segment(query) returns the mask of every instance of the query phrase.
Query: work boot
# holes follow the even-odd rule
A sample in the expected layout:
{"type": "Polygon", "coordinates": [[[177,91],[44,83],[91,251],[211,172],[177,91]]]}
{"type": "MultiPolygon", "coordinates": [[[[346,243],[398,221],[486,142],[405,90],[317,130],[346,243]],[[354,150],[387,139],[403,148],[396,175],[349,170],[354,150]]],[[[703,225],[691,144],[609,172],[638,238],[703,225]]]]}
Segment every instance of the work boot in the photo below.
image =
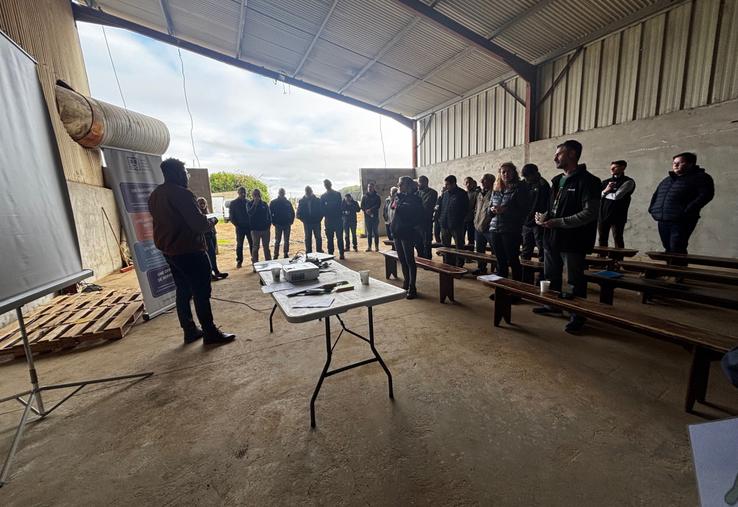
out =
{"type": "Polygon", "coordinates": [[[576,335],[580,334],[583,327],[586,322],[587,318],[572,313],[569,321],[565,327],[565,332],[576,335]]]}
{"type": "Polygon", "coordinates": [[[212,344],[223,344],[231,342],[235,339],[236,335],[231,333],[225,333],[216,327],[211,330],[209,330],[203,333],[203,344],[207,345],[212,344]]]}
{"type": "Polygon", "coordinates": [[[358,252],[358,249],[356,245],[353,247],[354,252],[358,252]]]}
{"type": "Polygon", "coordinates": [[[378,252],[379,252],[379,249],[378,245],[375,245],[375,251],[378,252]]]}
{"type": "Polygon", "coordinates": [[[532,309],[533,313],[545,315],[561,315],[562,311],[559,309],[551,307],[547,305],[542,306],[538,307],[532,309]]]}
{"type": "Polygon", "coordinates": [[[203,330],[193,325],[192,327],[184,330],[184,344],[190,344],[194,342],[203,337],[204,333],[203,330]]]}
{"type": "Polygon", "coordinates": [[[366,252],[370,252],[372,251],[371,246],[370,246],[364,251],[366,252]]]}
{"type": "Polygon", "coordinates": [[[411,300],[415,299],[418,297],[416,288],[417,287],[414,286],[410,287],[407,293],[406,299],[411,300]]]}
{"type": "Polygon", "coordinates": [[[339,259],[340,260],[345,260],[345,256],[344,254],[340,254],[339,259]]]}
{"type": "Polygon", "coordinates": [[[488,270],[479,268],[475,270],[470,273],[474,276],[478,276],[487,274],[487,271],[488,270]]]}
{"type": "Polygon", "coordinates": [[[236,268],[239,269],[242,267],[242,261],[238,261],[236,265],[236,268]]]}

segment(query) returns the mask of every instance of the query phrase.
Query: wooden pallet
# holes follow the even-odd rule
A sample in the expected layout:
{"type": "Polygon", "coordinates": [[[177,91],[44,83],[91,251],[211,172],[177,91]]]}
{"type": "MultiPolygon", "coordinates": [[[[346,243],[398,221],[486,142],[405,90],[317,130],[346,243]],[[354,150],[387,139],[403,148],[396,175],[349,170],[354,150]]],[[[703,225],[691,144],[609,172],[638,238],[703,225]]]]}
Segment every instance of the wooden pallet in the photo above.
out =
{"type": "MultiPolygon", "coordinates": [[[[98,292],[58,296],[46,304],[38,307],[25,316],[25,327],[33,353],[44,352],[73,347],[83,342],[103,339],[114,340],[121,339],[142,315],[144,311],[142,297],[139,291],[129,289],[105,290],[98,292]]],[[[0,355],[12,354],[18,356],[24,355],[19,325],[16,321],[0,330],[0,355]]]]}

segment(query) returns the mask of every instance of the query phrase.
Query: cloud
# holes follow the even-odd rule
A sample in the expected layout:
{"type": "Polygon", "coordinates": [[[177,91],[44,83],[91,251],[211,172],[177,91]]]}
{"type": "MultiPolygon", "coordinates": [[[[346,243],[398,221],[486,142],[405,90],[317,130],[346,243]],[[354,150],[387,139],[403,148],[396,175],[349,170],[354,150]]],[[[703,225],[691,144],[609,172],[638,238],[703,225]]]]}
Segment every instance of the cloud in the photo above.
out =
{"type": "MultiPolygon", "coordinates": [[[[283,185],[291,195],[298,196],[306,184],[319,187],[324,178],[332,179],[336,188],[359,183],[359,167],[384,167],[380,129],[381,124],[388,167],[409,167],[411,163],[411,131],[396,121],[362,109],[272,80],[186,51],[182,51],[189,103],[193,118],[195,147],[202,167],[215,171],[236,171],[261,177],[273,190],[283,185]]],[[[120,29],[105,28],[125,100],[129,108],[165,121],[173,138],[165,156],[175,156],[193,165],[194,157],[190,137],[190,120],[186,109],[179,57],[175,48],[120,29]]],[[[123,106],[107,52],[101,27],[83,23],[77,23],[92,94],[95,98],[123,106]]]]}

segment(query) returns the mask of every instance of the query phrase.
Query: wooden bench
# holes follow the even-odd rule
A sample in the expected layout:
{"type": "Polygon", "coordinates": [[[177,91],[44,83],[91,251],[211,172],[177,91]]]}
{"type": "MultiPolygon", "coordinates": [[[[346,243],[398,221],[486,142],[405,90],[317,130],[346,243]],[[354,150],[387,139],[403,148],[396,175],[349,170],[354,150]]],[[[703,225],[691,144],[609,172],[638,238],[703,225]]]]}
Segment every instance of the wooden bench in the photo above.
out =
{"type": "Polygon", "coordinates": [[[634,257],[638,252],[638,250],[632,249],[599,246],[595,246],[593,250],[594,252],[602,257],[606,257],[616,261],[621,261],[628,257],[634,257]]]}
{"type": "Polygon", "coordinates": [[[689,264],[693,264],[733,269],[738,269],[738,259],[734,258],[709,256],[688,254],[684,254],[660,252],[652,252],[645,252],[652,260],[661,260],[665,261],[670,265],[680,265],[685,266],[689,264]]]}
{"type": "Polygon", "coordinates": [[[511,320],[511,296],[518,296],[524,299],[581,315],[588,318],[614,325],[619,329],[624,329],[688,347],[692,352],[692,360],[685,399],[685,411],[692,412],[696,401],[704,402],[708,385],[710,362],[718,360],[729,350],[738,344],[738,338],[719,334],[715,332],[670,321],[654,316],[624,312],[613,312],[612,307],[606,304],[576,298],[571,300],[559,298],[558,293],[552,291],[541,295],[538,289],[529,285],[507,279],[483,283],[495,289],[495,298],[493,320],[495,326],[499,326],[503,319],[509,324],[511,320]]]}
{"type": "MultiPolygon", "coordinates": [[[[495,255],[464,250],[460,250],[447,247],[441,247],[436,250],[436,253],[444,256],[444,262],[447,262],[446,255],[454,255],[474,260],[490,263],[494,267],[498,263],[495,255]]],[[[536,273],[543,273],[544,268],[544,264],[537,260],[521,260],[523,282],[534,284],[536,273]]]]}
{"type": "MultiPolygon", "coordinates": [[[[383,242],[384,245],[393,247],[394,249],[394,240],[384,239],[383,242]]],[[[431,248],[438,248],[444,246],[440,243],[434,242],[431,243],[431,248]]]]}
{"type": "Polygon", "coordinates": [[[642,293],[642,302],[646,303],[651,296],[659,296],[731,309],[738,309],[738,293],[727,293],[723,291],[709,290],[682,284],[671,283],[659,280],[647,279],[627,274],[617,278],[612,278],[598,274],[592,271],[587,271],[584,276],[588,282],[595,283],[600,286],[600,302],[607,304],[613,304],[614,290],[621,289],[636,291],[642,293]]]}
{"type": "MultiPolygon", "coordinates": [[[[417,265],[422,268],[439,274],[439,290],[440,302],[444,303],[447,297],[450,301],[454,302],[454,279],[462,277],[467,271],[466,269],[442,263],[419,257],[415,257],[417,265]]],[[[385,275],[388,280],[393,275],[397,280],[397,268],[398,256],[395,250],[381,252],[385,259],[385,275]]]]}
{"type": "Polygon", "coordinates": [[[646,278],[652,278],[662,276],[670,276],[685,279],[691,279],[724,284],[729,285],[738,285],[738,273],[727,271],[723,271],[707,269],[692,268],[684,266],[673,266],[661,264],[631,261],[625,261],[620,263],[620,267],[625,270],[643,273],[646,278]]]}

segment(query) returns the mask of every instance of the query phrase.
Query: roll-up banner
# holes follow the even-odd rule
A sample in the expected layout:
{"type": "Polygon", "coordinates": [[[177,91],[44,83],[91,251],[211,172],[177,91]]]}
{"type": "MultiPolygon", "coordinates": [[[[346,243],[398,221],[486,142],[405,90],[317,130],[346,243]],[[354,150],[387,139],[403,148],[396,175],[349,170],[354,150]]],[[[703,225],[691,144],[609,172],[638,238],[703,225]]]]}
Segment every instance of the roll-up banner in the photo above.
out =
{"type": "Polygon", "coordinates": [[[163,177],[159,167],[161,162],[160,156],[109,148],[104,148],[105,161],[104,174],[106,185],[113,190],[141,289],[147,318],[152,318],[174,307],[175,303],[175,284],[168,265],[161,252],[155,247],[153,239],[153,222],[148,205],[149,196],[155,188],[163,182],[163,177]]]}

